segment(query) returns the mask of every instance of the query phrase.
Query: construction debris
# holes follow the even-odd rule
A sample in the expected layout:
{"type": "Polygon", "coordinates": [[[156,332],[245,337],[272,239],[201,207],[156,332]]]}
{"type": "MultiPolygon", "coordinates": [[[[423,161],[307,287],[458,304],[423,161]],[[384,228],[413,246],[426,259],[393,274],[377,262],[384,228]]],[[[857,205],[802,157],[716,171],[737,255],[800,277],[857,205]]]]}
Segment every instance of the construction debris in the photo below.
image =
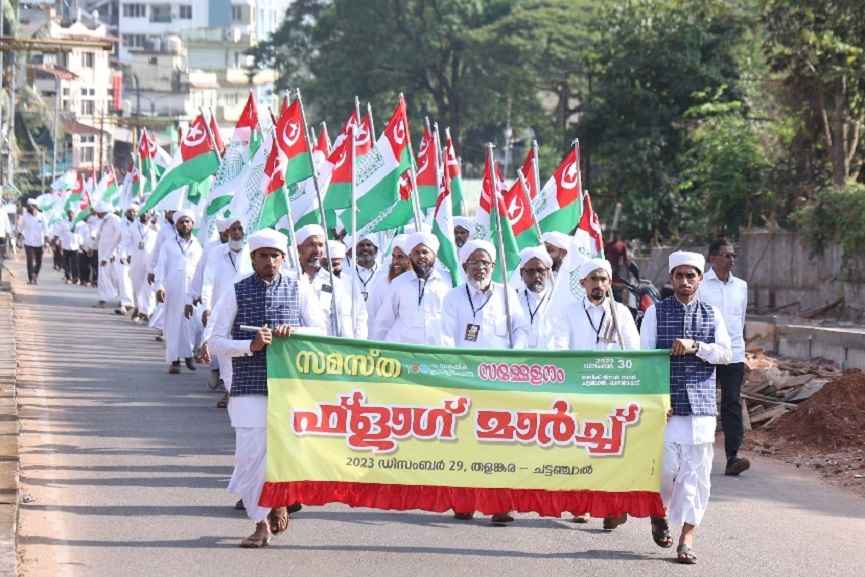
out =
{"type": "Polygon", "coordinates": [[[842,370],[832,361],[824,359],[814,359],[807,361],[787,359],[770,356],[758,348],[746,353],[746,367],[745,378],[742,388],[742,394],[748,415],[747,420],[753,428],[771,428],[785,415],[798,409],[799,405],[818,393],[829,383],[843,376],[842,370]]]}

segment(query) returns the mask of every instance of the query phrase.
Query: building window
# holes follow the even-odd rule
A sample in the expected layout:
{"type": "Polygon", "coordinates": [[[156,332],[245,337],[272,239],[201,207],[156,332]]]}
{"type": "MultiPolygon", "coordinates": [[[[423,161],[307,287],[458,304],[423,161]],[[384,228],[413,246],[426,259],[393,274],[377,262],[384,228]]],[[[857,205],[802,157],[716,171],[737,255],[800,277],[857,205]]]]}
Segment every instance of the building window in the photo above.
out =
{"type": "Polygon", "coordinates": [[[90,146],[91,147],[84,147],[80,148],[81,157],[80,161],[83,163],[93,163],[95,160],[95,152],[94,147],[90,146]]]}
{"type": "Polygon", "coordinates": [[[146,18],[146,5],[138,3],[127,3],[122,5],[122,11],[123,17],[128,18],[146,18]]]}
{"type": "Polygon", "coordinates": [[[123,43],[126,48],[144,48],[146,43],[146,36],[143,34],[123,34],[122,39],[123,43]]]}
{"type": "Polygon", "coordinates": [[[83,144],[95,144],[95,135],[90,134],[92,135],[82,135],[78,138],[80,138],[80,143],[83,144]]]}
{"type": "Polygon", "coordinates": [[[232,5],[232,22],[243,22],[243,6],[237,5],[232,5]]]}
{"type": "Polygon", "coordinates": [[[155,66],[159,65],[158,64],[158,57],[156,56],[151,56],[149,59],[149,64],[155,66]]]}
{"type": "Polygon", "coordinates": [[[81,66],[84,68],[94,68],[95,58],[95,54],[92,52],[81,52],[81,66]]]}
{"type": "Polygon", "coordinates": [[[150,22],[159,23],[169,23],[172,21],[171,12],[171,4],[159,4],[157,5],[151,5],[150,18],[150,22]]]}
{"type": "Polygon", "coordinates": [[[81,114],[85,116],[91,116],[95,114],[95,100],[81,100],[81,114]]]}
{"type": "Polygon", "coordinates": [[[179,5],[179,19],[190,20],[192,19],[192,5],[179,5]]]}

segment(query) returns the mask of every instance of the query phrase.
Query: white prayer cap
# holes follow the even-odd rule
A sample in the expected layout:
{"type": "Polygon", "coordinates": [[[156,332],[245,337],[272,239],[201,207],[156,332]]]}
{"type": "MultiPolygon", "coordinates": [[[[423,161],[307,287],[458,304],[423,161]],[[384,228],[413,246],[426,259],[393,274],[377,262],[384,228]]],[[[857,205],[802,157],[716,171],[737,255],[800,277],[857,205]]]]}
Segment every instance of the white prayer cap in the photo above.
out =
{"type": "Polygon", "coordinates": [[[603,258],[594,258],[583,261],[578,270],[578,276],[580,280],[582,280],[589,276],[594,272],[599,269],[605,270],[610,278],[612,278],[612,268],[609,262],[603,258]]]}
{"type": "Polygon", "coordinates": [[[27,205],[30,206],[37,206],[37,203],[35,199],[33,198],[28,198],[27,201],[27,205]]]}
{"type": "Polygon", "coordinates": [[[346,246],[342,242],[335,240],[328,240],[327,243],[328,247],[328,251],[331,259],[344,259],[346,256],[346,246]]]}
{"type": "Polygon", "coordinates": [[[273,229],[262,229],[254,233],[250,236],[248,241],[249,247],[251,253],[260,248],[274,248],[280,251],[285,255],[288,249],[288,240],[285,235],[273,229]]]}
{"type": "Polygon", "coordinates": [[[217,218],[215,225],[217,230],[221,233],[226,232],[230,228],[232,224],[239,219],[223,218],[217,218]]]}
{"type": "MultiPolygon", "coordinates": [[[[378,248],[378,242],[375,234],[364,233],[357,236],[357,245],[364,241],[369,241],[378,248]]],[[[354,243],[354,238],[351,234],[345,237],[344,242],[346,247],[353,247],[354,243]]]]}
{"type": "Polygon", "coordinates": [[[476,250],[481,250],[486,251],[494,263],[496,260],[496,250],[493,244],[487,240],[479,239],[473,239],[468,241],[460,248],[459,253],[460,263],[463,264],[467,261],[476,250]]]}
{"type": "Polygon", "coordinates": [[[188,218],[194,222],[196,220],[194,211],[189,209],[182,209],[175,212],[174,216],[174,220],[175,224],[180,222],[184,218],[188,218]]]}
{"type": "Polygon", "coordinates": [[[133,202],[128,206],[127,210],[135,210],[135,211],[139,210],[140,206],[138,203],[134,202],[133,202]]]}
{"type": "Polygon", "coordinates": [[[404,254],[408,255],[409,251],[406,246],[408,239],[410,235],[406,234],[400,234],[395,236],[392,242],[392,247],[398,247],[404,254]]]}
{"type": "Polygon", "coordinates": [[[552,232],[547,232],[542,234],[542,241],[567,251],[572,249],[572,237],[560,232],[554,231],[552,232]]]}
{"type": "Polygon", "coordinates": [[[453,219],[453,224],[455,228],[458,227],[465,229],[467,231],[471,232],[472,228],[471,225],[472,219],[468,217],[459,216],[455,216],[453,219]]]}
{"type": "Polygon", "coordinates": [[[535,247],[528,247],[519,252],[520,260],[519,268],[521,269],[531,260],[536,258],[542,262],[547,268],[552,267],[552,259],[546,249],[540,245],[535,247]]]}
{"type": "Polygon", "coordinates": [[[669,272],[672,273],[675,268],[679,266],[685,265],[694,267],[702,274],[705,268],[705,259],[703,255],[698,253],[683,251],[675,251],[669,257],[669,272]]]}
{"type": "Polygon", "coordinates": [[[435,253],[437,253],[439,249],[439,242],[434,234],[426,232],[415,232],[408,236],[405,246],[408,249],[407,254],[411,252],[416,246],[422,244],[426,246],[435,253]]]}
{"type": "Polygon", "coordinates": [[[105,213],[112,212],[111,207],[106,201],[100,201],[95,204],[94,208],[94,212],[99,213],[105,213]]]}
{"type": "Polygon", "coordinates": [[[309,224],[302,227],[295,232],[295,239],[298,246],[304,243],[310,236],[319,236],[324,242],[327,238],[324,228],[317,224],[309,224]]]}

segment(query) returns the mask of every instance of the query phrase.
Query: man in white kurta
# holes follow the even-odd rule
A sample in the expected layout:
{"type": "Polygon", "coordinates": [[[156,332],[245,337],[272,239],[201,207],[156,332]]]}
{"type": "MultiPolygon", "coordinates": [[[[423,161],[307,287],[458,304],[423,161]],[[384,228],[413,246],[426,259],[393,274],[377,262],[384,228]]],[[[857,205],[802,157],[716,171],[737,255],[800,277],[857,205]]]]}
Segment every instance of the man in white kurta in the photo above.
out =
{"type": "Polygon", "coordinates": [[[437,345],[442,344],[442,312],[444,297],[452,287],[451,279],[435,266],[439,243],[434,234],[426,232],[414,232],[405,240],[405,247],[408,251],[412,269],[395,278],[390,285],[390,289],[376,314],[372,339],[392,342],[437,345]]]}
{"type": "Polygon", "coordinates": [[[366,303],[368,318],[368,335],[373,335],[375,318],[390,290],[392,281],[412,268],[408,250],[405,245],[409,234],[399,234],[393,238],[390,260],[383,265],[383,269],[376,275],[371,284],[369,296],[366,303]]]}
{"type": "Polygon", "coordinates": [[[113,213],[110,205],[101,200],[95,207],[95,212],[100,222],[97,239],[98,271],[97,287],[100,306],[119,300],[119,295],[117,281],[113,264],[118,255],[118,249],[122,240],[122,230],[119,218],[113,213]]]}
{"type": "Polygon", "coordinates": [[[520,263],[517,270],[521,280],[519,287],[515,289],[517,300],[525,318],[529,320],[527,348],[534,349],[543,349],[548,347],[550,323],[547,322],[551,299],[552,289],[552,279],[551,274],[552,260],[544,246],[528,247],[520,251],[520,263]]]}
{"type": "Polygon", "coordinates": [[[692,550],[695,529],[701,523],[708,504],[716,424],[715,366],[729,363],[732,357],[731,344],[722,314],[718,309],[699,300],[698,295],[705,265],[704,256],[694,253],[678,251],[670,254],[668,267],[674,295],[655,304],[647,310],[641,325],[641,348],[645,350],[663,348],[671,350],[670,384],[672,409],[665,432],[662,462],[661,494],[667,513],[667,519],[651,519],[654,542],[663,547],[673,546],[668,524],[681,529],[676,560],[681,563],[692,564],[697,560],[692,550]]]}
{"type": "Polygon", "coordinates": [[[65,219],[61,219],[57,224],[55,228],[55,233],[59,241],[63,256],[65,282],[68,284],[77,284],[79,279],[78,264],[78,257],[79,243],[78,238],[73,229],[74,225],[72,223],[74,217],[73,212],[68,210],[65,219]]]}
{"type": "MultiPolygon", "coordinates": [[[[360,235],[357,240],[357,255],[352,255],[350,266],[345,268],[340,277],[354,277],[365,303],[369,301],[370,294],[374,280],[379,276],[380,269],[377,259],[379,249],[373,235],[360,235]]],[[[351,250],[354,240],[350,235],[346,240],[346,250],[351,250]]]]}
{"type": "Polygon", "coordinates": [[[201,246],[192,234],[193,222],[193,212],[184,210],[175,214],[175,237],[163,243],[158,256],[155,272],[155,285],[157,289],[157,301],[164,304],[163,330],[166,352],[166,361],[170,363],[169,374],[176,374],[180,373],[180,361],[184,360],[188,370],[196,370],[193,361],[193,329],[191,318],[186,313],[187,294],[202,252],[201,246]]]}
{"type": "Polygon", "coordinates": [[[368,322],[366,304],[362,292],[362,286],[357,278],[348,273],[345,266],[346,258],[346,247],[342,242],[328,239],[327,243],[330,256],[330,268],[333,273],[334,290],[332,292],[325,290],[330,281],[328,270],[327,256],[321,259],[322,268],[315,273],[309,272],[304,273],[309,279],[325,313],[328,314],[332,294],[337,300],[337,313],[339,318],[340,336],[358,339],[366,339],[368,335],[368,322]]]}
{"type": "MultiPolygon", "coordinates": [[[[162,245],[168,240],[176,235],[175,222],[174,216],[176,211],[172,210],[165,210],[163,218],[158,221],[158,226],[156,242],[147,278],[149,283],[155,284],[155,270],[162,245]]],[[[164,323],[164,304],[157,302],[154,312],[149,321],[149,327],[162,330],[164,323]]],[[[157,340],[162,340],[162,335],[156,337],[157,340]]]]}
{"type": "Polygon", "coordinates": [[[119,219],[121,234],[121,239],[117,249],[117,255],[112,265],[120,303],[120,307],[115,310],[115,314],[123,315],[134,309],[135,300],[131,276],[130,261],[130,255],[127,249],[130,241],[131,228],[136,222],[136,217],[139,207],[138,203],[133,203],[126,210],[123,219],[119,219]]]}
{"type": "Polygon", "coordinates": [[[135,221],[128,226],[126,238],[126,254],[128,255],[134,307],[133,320],[139,319],[145,321],[152,315],[155,305],[155,292],[151,284],[147,283],[147,275],[150,269],[150,263],[155,250],[157,233],[151,223],[148,213],[141,213],[135,221]]]}
{"type": "Polygon", "coordinates": [[[44,218],[38,208],[34,199],[28,199],[26,209],[21,217],[19,226],[21,233],[26,256],[28,279],[28,284],[37,284],[42,264],[43,252],[47,234],[47,228],[44,218]]]}
{"type": "Polygon", "coordinates": [[[326,321],[310,285],[279,273],[287,251],[287,240],[284,235],[269,228],[252,234],[248,241],[255,272],[223,292],[213,309],[211,335],[207,341],[210,354],[238,359],[237,369],[226,376],[226,385],[231,392],[228,411],[236,436],[235,466],[228,490],[241,496],[247,516],[256,523],[255,532],[240,543],[241,547],[256,548],[266,546],[270,541],[272,533],[284,531],[288,522],[288,513],[285,508],[271,510],[258,505],[264,484],[266,465],[267,417],[266,348],[274,338],[286,337],[300,327],[307,327],[296,332],[324,333],[326,321]],[[290,315],[296,315],[298,326],[290,326],[269,317],[277,311],[286,311],[290,315]],[[237,318],[259,318],[261,328],[256,333],[239,327],[237,318]],[[238,292],[264,294],[263,299],[257,300],[246,297],[243,311],[238,308],[238,292]],[[290,294],[296,294],[297,311],[289,307],[268,307],[269,302],[292,302],[290,294]]]}

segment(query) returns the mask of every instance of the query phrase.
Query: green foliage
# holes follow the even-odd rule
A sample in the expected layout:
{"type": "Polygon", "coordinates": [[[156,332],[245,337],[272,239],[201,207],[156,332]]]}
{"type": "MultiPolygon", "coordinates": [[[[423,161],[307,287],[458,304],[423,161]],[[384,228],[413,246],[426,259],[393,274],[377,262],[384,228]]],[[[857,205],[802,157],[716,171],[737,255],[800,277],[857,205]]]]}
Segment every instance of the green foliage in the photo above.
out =
{"type": "Polygon", "coordinates": [[[794,221],[799,227],[800,231],[813,247],[816,254],[822,254],[830,244],[837,243],[842,246],[845,260],[849,263],[852,257],[860,255],[865,242],[865,185],[856,183],[850,185],[843,189],[838,189],[833,186],[821,189],[816,195],[814,202],[798,210],[794,215],[794,221]]]}

